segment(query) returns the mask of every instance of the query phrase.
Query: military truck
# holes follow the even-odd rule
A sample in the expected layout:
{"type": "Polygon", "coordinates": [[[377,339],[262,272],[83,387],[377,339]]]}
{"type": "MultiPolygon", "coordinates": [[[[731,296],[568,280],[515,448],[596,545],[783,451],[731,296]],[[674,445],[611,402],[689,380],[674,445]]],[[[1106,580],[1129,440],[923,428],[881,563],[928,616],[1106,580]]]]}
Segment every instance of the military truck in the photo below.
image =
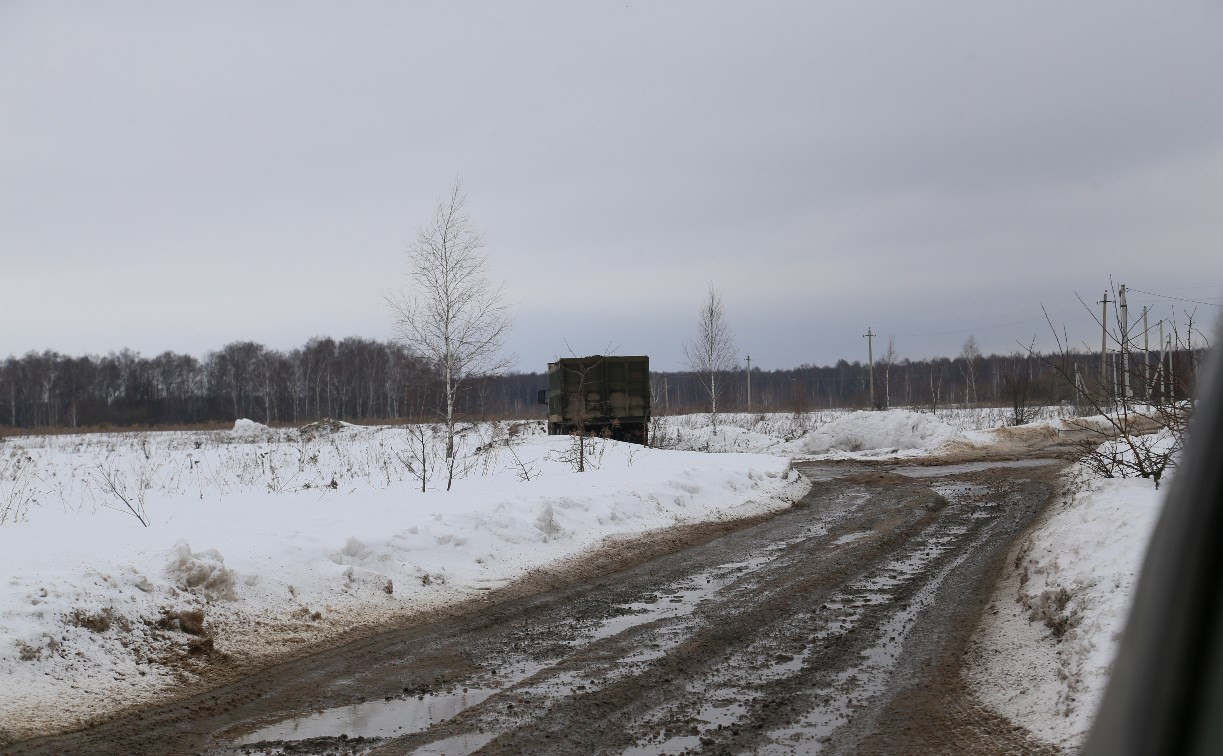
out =
{"type": "Polygon", "coordinates": [[[578,433],[605,436],[618,440],[646,444],[651,409],[649,383],[649,361],[647,356],[593,356],[566,358],[548,364],[548,388],[539,391],[539,403],[548,405],[548,431],[550,435],[570,435],[578,433]]]}

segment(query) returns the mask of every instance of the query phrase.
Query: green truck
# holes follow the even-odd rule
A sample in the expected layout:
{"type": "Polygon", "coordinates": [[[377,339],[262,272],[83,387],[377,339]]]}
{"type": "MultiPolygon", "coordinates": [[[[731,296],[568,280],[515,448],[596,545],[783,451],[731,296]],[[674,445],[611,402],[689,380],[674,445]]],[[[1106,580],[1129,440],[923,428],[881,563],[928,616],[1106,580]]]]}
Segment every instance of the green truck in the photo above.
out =
{"type": "Polygon", "coordinates": [[[548,431],[550,435],[586,434],[604,436],[617,440],[646,444],[651,408],[649,378],[649,360],[647,356],[615,356],[594,355],[580,358],[565,358],[548,364],[548,388],[539,392],[539,403],[548,405],[548,431]]]}

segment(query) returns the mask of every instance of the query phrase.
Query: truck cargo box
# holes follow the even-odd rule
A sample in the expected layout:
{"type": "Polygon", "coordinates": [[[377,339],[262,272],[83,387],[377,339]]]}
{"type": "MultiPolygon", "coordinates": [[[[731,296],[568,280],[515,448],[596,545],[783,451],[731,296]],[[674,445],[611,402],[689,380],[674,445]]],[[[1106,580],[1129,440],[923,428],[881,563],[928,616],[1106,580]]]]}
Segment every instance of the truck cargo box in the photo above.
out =
{"type": "Polygon", "coordinates": [[[548,404],[548,430],[550,435],[569,435],[580,433],[645,444],[651,411],[648,356],[592,356],[562,359],[548,364],[548,388],[540,393],[540,402],[548,404]]]}

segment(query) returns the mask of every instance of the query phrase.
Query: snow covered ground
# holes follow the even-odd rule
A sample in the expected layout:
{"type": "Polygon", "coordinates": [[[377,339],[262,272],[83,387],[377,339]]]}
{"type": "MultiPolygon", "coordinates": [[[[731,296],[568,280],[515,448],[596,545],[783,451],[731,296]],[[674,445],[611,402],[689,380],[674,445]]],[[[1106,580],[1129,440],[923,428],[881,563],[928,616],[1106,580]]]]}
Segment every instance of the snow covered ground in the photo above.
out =
{"type": "Polygon", "coordinates": [[[1103,694],[1131,602],[1136,578],[1162,506],[1166,486],[1157,491],[1151,481],[1137,478],[1092,479],[1081,463],[1068,472],[1066,494],[1016,552],[1015,570],[998,589],[990,615],[978,635],[975,659],[968,677],[979,697],[992,709],[1024,727],[1045,742],[1073,752],[1081,745],[1103,694]]]}
{"type": "MultiPolygon", "coordinates": [[[[1041,407],[1037,424],[1007,430],[1005,409],[723,415],[716,436],[705,414],[658,418],[650,431],[662,449],[595,440],[589,449],[587,473],[575,473],[570,439],[545,436],[540,422],[480,424],[467,429],[462,439],[463,465],[447,493],[436,433],[427,433],[427,492],[420,492],[422,461],[406,429],[325,422],[300,429],[273,429],[241,420],[233,431],[137,433],[20,437],[0,443],[0,642],[0,742],[89,719],[121,705],[148,701],[189,683],[212,665],[257,660],[395,617],[460,601],[613,542],[678,525],[744,517],[786,507],[808,487],[789,467],[793,457],[883,459],[956,453],[972,447],[1002,448],[1033,435],[1052,435],[1066,411],[1041,407]]],[[[1093,706],[1158,502],[1149,481],[1085,482],[1035,534],[1024,555],[1027,579],[1007,589],[978,679],[990,705],[1053,743],[1074,743],[1093,706]]]]}
{"type": "Polygon", "coordinates": [[[738,518],[789,506],[807,487],[783,457],[741,454],[720,455],[653,449],[610,441],[592,441],[584,474],[574,473],[569,439],[542,435],[537,423],[476,426],[464,436],[464,470],[448,493],[432,436],[434,474],[425,493],[408,467],[412,449],[405,429],[325,424],[298,430],[274,430],[241,421],[233,432],[164,432],[11,438],[0,446],[0,502],[13,516],[0,530],[0,672],[0,741],[32,734],[49,725],[68,726],[121,704],[144,701],[188,683],[209,665],[260,658],[393,617],[462,600],[618,539],[682,524],[738,518]]]}
{"type": "MultiPolygon", "coordinates": [[[[730,451],[771,453],[793,457],[878,459],[928,455],[950,444],[973,446],[992,446],[1002,441],[993,430],[1007,427],[1010,410],[1002,408],[945,408],[934,412],[895,408],[884,412],[829,410],[800,413],[727,413],[719,416],[719,431],[715,436],[708,414],[656,417],[650,431],[654,442],[667,448],[720,452],[730,451]]],[[[1037,407],[1032,409],[1035,420],[1029,427],[1054,427],[1071,414],[1066,407],[1037,407]]]]}

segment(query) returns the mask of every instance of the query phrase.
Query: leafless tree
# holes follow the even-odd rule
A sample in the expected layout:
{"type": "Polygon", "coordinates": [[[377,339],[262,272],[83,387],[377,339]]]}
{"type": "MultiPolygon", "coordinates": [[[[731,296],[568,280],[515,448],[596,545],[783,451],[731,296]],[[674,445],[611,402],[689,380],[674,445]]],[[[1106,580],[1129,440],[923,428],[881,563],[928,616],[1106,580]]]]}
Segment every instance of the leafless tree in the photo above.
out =
{"type": "Polygon", "coordinates": [[[881,359],[884,375],[884,395],[883,408],[886,409],[890,407],[890,373],[891,369],[898,361],[898,356],[895,348],[894,337],[889,337],[887,351],[881,359]]]}
{"type": "Polygon", "coordinates": [[[439,202],[430,221],[419,229],[416,240],[408,250],[410,289],[387,298],[394,314],[397,337],[410,350],[436,368],[441,377],[444,405],[441,409],[445,430],[445,452],[448,470],[447,490],[451,488],[455,467],[455,441],[459,394],[475,379],[504,371],[512,360],[502,353],[504,339],[511,325],[503,288],[489,280],[482,236],[465,211],[466,197],[457,178],[448,197],[439,202]]]}
{"type": "Polygon", "coordinates": [[[710,418],[714,434],[718,432],[718,401],[725,389],[724,375],[735,368],[738,362],[737,351],[724,312],[720,296],[711,285],[706,299],[700,310],[696,339],[684,345],[683,360],[685,367],[695,373],[701,382],[708,400],[710,418]]]}
{"type": "Polygon", "coordinates": [[[437,430],[434,425],[423,423],[414,423],[406,426],[408,445],[403,453],[396,451],[396,455],[413,476],[421,485],[421,492],[427,491],[427,483],[432,476],[436,466],[435,451],[437,430]]]}
{"type": "Polygon", "coordinates": [[[944,361],[935,359],[930,362],[928,375],[930,388],[930,408],[932,413],[937,414],[938,408],[942,399],[943,383],[946,371],[946,366],[944,361]]]}
{"type": "MultiPolygon", "coordinates": [[[[1010,424],[1016,426],[1032,422],[1036,417],[1030,402],[1033,381],[1029,360],[1035,352],[1035,335],[1029,345],[1024,348],[1013,351],[1008,357],[1008,361],[1002,371],[1001,379],[1003,390],[1011,404],[1012,410],[1010,424]]],[[[1000,372],[995,368],[995,373],[1000,372]]]]}
{"type": "Polygon", "coordinates": [[[974,335],[970,335],[963,345],[960,357],[966,362],[962,369],[965,380],[965,405],[971,405],[977,400],[976,377],[977,361],[982,357],[974,335]]]}
{"type": "MultiPolygon", "coordinates": [[[[1125,381],[1108,382],[1102,378],[1096,391],[1091,391],[1071,368],[1069,345],[1058,333],[1046,310],[1045,318],[1058,346],[1058,358],[1042,360],[1076,397],[1076,404],[1092,416],[1066,421],[1080,436],[1078,443],[1083,453],[1083,463],[1096,475],[1102,477],[1138,477],[1152,480],[1157,489],[1164,474],[1173,466],[1184,444],[1195,404],[1193,375],[1161,376],[1157,379],[1160,389],[1149,398],[1135,399],[1124,390],[1125,381]]],[[[1196,351],[1173,321],[1166,354],[1161,350],[1159,358],[1162,367],[1165,357],[1171,364],[1177,354],[1191,366],[1196,357],[1196,351]]],[[[1133,361],[1129,367],[1129,383],[1136,386],[1144,378],[1144,366],[1133,361]]],[[[1193,318],[1190,314],[1186,334],[1194,333],[1193,318]]],[[[1089,314],[1094,311],[1083,303],[1089,314]]]]}

